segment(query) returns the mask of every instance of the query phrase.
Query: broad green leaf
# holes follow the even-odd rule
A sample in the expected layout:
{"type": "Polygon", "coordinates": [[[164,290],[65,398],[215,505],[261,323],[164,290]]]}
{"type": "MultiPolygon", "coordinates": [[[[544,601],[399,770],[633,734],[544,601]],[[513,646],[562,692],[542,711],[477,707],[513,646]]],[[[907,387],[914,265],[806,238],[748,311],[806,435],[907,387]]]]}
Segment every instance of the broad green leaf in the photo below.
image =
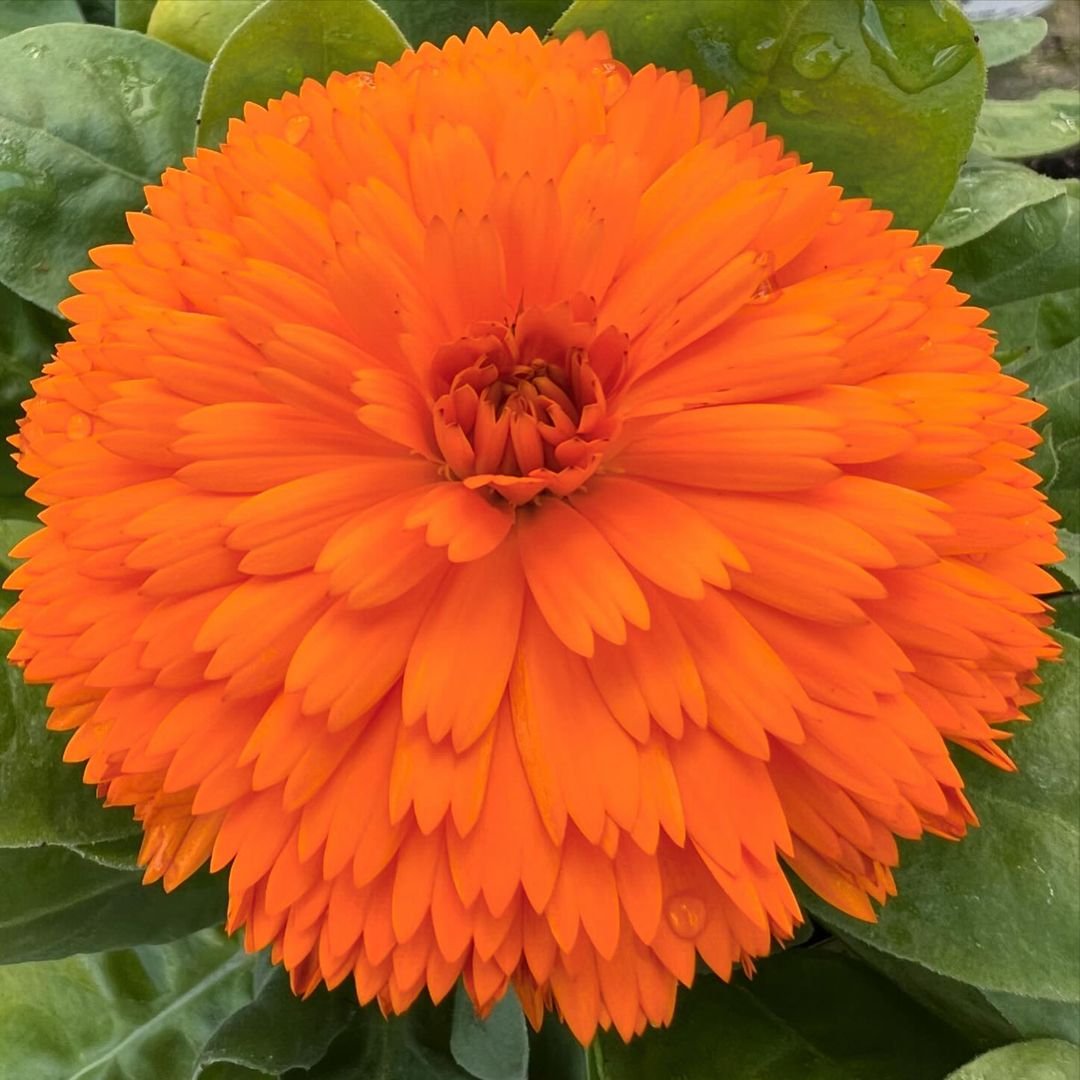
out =
{"type": "Polygon", "coordinates": [[[482,5],[473,0],[381,0],[379,5],[393,19],[407,39],[415,45],[429,41],[441,46],[449,36],[454,35],[464,38],[471,27],[476,26],[486,32],[496,22],[501,22],[516,32],[530,26],[543,38],[569,4],[569,0],[487,0],[482,5]]]}
{"type": "Polygon", "coordinates": [[[274,969],[251,1003],[227,1018],[203,1047],[196,1073],[197,1080],[214,1077],[214,1065],[228,1063],[254,1071],[275,1074],[290,1069],[311,1067],[322,1060],[334,1039],[355,1019],[359,1009],[350,984],[333,994],[321,989],[304,1002],[291,992],[287,973],[280,967],[274,969]]]}
{"type": "Polygon", "coordinates": [[[967,795],[983,823],[958,844],[931,837],[904,845],[897,879],[898,895],[882,908],[878,924],[865,924],[834,911],[818,899],[804,893],[806,906],[824,923],[873,948],[986,991],[1033,997],[1076,1006],[1080,997],[1080,879],[1075,871],[1080,859],[1080,781],[1075,764],[1080,756],[1080,640],[1063,633],[1064,660],[1041,667],[1043,703],[1028,710],[1033,723],[1015,725],[1010,750],[1020,772],[1004,774],[978,759],[963,761],[967,795]]]}
{"type": "Polygon", "coordinates": [[[10,573],[18,565],[19,560],[13,558],[8,554],[13,546],[40,527],[39,523],[22,519],[0,519],[0,566],[6,573],[10,573]]]}
{"type": "MultiPolygon", "coordinates": [[[[1080,589],[1080,534],[1068,529],[1060,528],[1058,534],[1058,546],[1065,553],[1065,561],[1054,568],[1069,581],[1073,589],[1080,589]]],[[[1073,450],[1080,450],[1079,446],[1073,450]]],[[[1075,504],[1071,509],[1075,511],[1075,504]]]]}
{"type": "Polygon", "coordinates": [[[587,1054],[570,1030],[553,1012],[547,1012],[539,1032],[530,1033],[529,1060],[529,1080],[589,1080],[587,1054]]]}
{"type": "Polygon", "coordinates": [[[1062,189],[1059,183],[1024,166],[991,158],[976,156],[965,163],[944,209],[925,234],[926,242],[955,248],[984,235],[1018,211],[1025,207],[1046,201],[1060,194],[1062,189]]]}
{"type": "MultiPolygon", "coordinates": [[[[25,686],[20,670],[3,663],[0,675],[0,848],[20,848],[45,843],[68,846],[131,835],[139,830],[127,808],[102,809],[95,796],[94,789],[81,781],[81,767],[63,763],[62,756],[66,735],[45,729],[44,689],[25,686]]],[[[6,655],[15,637],[7,631],[0,633],[0,648],[6,655]]]]}
{"type": "MultiPolygon", "coordinates": [[[[437,1007],[425,997],[420,997],[405,1014],[384,1019],[376,1007],[370,1006],[360,1010],[351,1024],[335,1039],[325,1057],[304,1074],[304,1080],[448,1080],[476,1080],[455,1063],[450,1053],[451,1011],[448,1001],[437,1007]]],[[[557,1080],[571,1080],[560,1076],[557,1080]]]]}
{"type": "Polygon", "coordinates": [[[990,1051],[952,1073],[945,1080],[1080,1080],[1080,1048],[1060,1040],[1037,1040],[1003,1047],[990,1051]]]}
{"type": "Polygon", "coordinates": [[[0,412],[7,412],[18,406],[29,394],[29,381],[40,374],[42,367],[49,359],[56,342],[65,336],[67,323],[25,300],[0,284],[0,412]]]}
{"type": "Polygon", "coordinates": [[[223,878],[200,873],[168,895],[159,884],[141,885],[141,872],[113,869],[64,848],[46,846],[26,849],[0,849],[0,877],[5,883],[0,895],[0,965],[50,959],[129,946],[172,941],[200,929],[224,922],[228,894],[223,878]]]}
{"type": "Polygon", "coordinates": [[[1066,1039],[1074,1043],[1080,1043],[1080,1006],[1075,1002],[1056,1002],[988,990],[984,995],[989,1004],[1024,1038],[1050,1037],[1066,1039]]]}
{"type": "Polygon", "coordinates": [[[114,839],[70,845],[66,849],[99,865],[113,869],[131,871],[138,869],[137,859],[139,844],[139,834],[114,839]]]}
{"type": "MultiPolygon", "coordinates": [[[[24,519],[28,521],[36,521],[37,514],[41,507],[31,502],[24,494],[30,479],[18,470],[10,454],[0,448],[0,516],[6,519],[24,519]]],[[[0,414],[4,423],[0,426],[0,439],[5,439],[15,431],[15,419],[10,413],[6,415],[0,414]]],[[[7,604],[0,602],[0,610],[6,610],[7,604]]],[[[0,755],[2,755],[3,738],[0,737],[0,755]]],[[[0,718],[0,731],[3,727],[3,720],[0,718]]]]}
{"type": "Polygon", "coordinates": [[[972,148],[978,152],[1001,158],[1026,158],[1055,153],[1080,143],[1080,93],[1074,90],[1048,89],[1027,100],[986,100],[978,119],[972,148]]]}
{"type": "Polygon", "coordinates": [[[144,206],[143,185],[156,183],[166,167],[177,163],[190,144],[190,134],[205,66],[193,58],[137,33],[99,26],[63,24],[27,30],[0,40],[0,166],[0,216],[6,241],[0,249],[0,283],[48,310],[72,291],[67,276],[88,265],[87,248],[128,238],[123,212],[144,206]]]}
{"type": "MultiPolygon", "coordinates": [[[[996,354],[1003,363],[1009,363],[1027,357],[1032,353],[1041,354],[1065,347],[1080,337],[1080,287],[1038,294],[1017,301],[994,304],[991,313],[990,324],[997,334],[999,340],[996,354]]],[[[1080,251],[1074,256],[1080,268],[1080,251]]]]}
{"type": "Polygon", "coordinates": [[[372,0],[266,0],[233,31],[215,57],[204,89],[197,135],[199,145],[217,145],[225,139],[229,118],[241,115],[246,101],[265,104],[268,100],[297,89],[306,76],[324,81],[333,72],[369,71],[380,61],[395,61],[408,45],[398,29],[372,0]]]}
{"type": "MultiPolygon", "coordinates": [[[[1051,604],[1055,610],[1055,624],[1059,630],[1074,637],[1080,638],[1080,593],[1073,592],[1063,595],[1059,595],[1051,599],[1051,604]]],[[[1080,1037],[1073,1041],[1080,1042],[1080,1037]]]]}
{"type": "Polygon", "coordinates": [[[933,972],[917,963],[906,961],[845,937],[845,944],[906,992],[971,1039],[976,1046],[986,1048],[1023,1039],[1060,1038],[1080,1043],[1080,1007],[1074,1002],[1061,1002],[985,990],[933,972]]]}
{"type": "Polygon", "coordinates": [[[635,0],[576,0],[553,29],[561,37],[576,29],[608,31],[614,55],[634,69],[651,62],[675,70],[689,68],[702,87],[755,101],[755,117],[818,168],[831,170],[850,195],[864,195],[894,212],[898,225],[924,230],[943,207],[969,147],[984,88],[985,68],[969,24],[954,5],[940,2],[911,4],[901,0],[768,0],[635,0]]]}
{"type": "Polygon", "coordinates": [[[780,953],[763,961],[753,981],[737,976],[728,985],[713,977],[701,977],[692,989],[680,993],[674,1026],[665,1030],[650,1030],[627,1045],[614,1033],[600,1035],[589,1049],[597,1080],[654,1080],[661,1077],[678,1077],[682,1080],[712,1080],[722,1077],[767,1080],[923,1080],[941,1076],[973,1053],[969,1044],[881,976],[833,945],[780,953]]]}
{"type": "Polygon", "coordinates": [[[944,253],[939,263],[954,271],[954,283],[962,290],[972,294],[976,303],[989,307],[1077,287],[1077,231],[1080,227],[1080,190],[1070,184],[1059,184],[1059,194],[1011,216],[986,235],[944,253]]]}
{"type": "MultiPolygon", "coordinates": [[[[279,1074],[269,1074],[226,1062],[221,1062],[210,1065],[199,1074],[198,1080],[280,1080],[279,1074]]],[[[304,1073],[299,1075],[306,1080],[308,1074],[304,1073]]],[[[294,1080],[290,1076],[287,1080],[294,1080]]]]}
{"type": "Polygon", "coordinates": [[[460,982],[455,994],[450,1047],[453,1058],[466,1072],[480,1080],[526,1080],[528,1074],[529,1048],[525,1019],[516,996],[511,990],[498,1002],[485,1020],[478,1019],[463,986],[460,982]]]}
{"type": "Polygon", "coordinates": [[[1032,51],[1046,37],[1048,26],[1043,18],[1035,16],[1006,19],[991,19],[972,22],[987,67],[995,67],[1019,58],[1032,51]]]}
{"type": "Polygon", "coordinates": [[[78,0],[83,16],[87,22],[112,27],[115,23],[115,0],[78,0]]]}
{"type": "Polygon", "coordinates": [[[82,12],[76,0],[5,0],[0,6],[0,37],[14,33],[33,26],[63,22],[71,22],[80,23],[84,21],[82,12]]]}
{"type": "Polygon", "coordinates": [[[211,61],[227,37],[263,0],[157,0],[146,26],[147,34],[207,62],[211,61]]]}
{"type": "Polygon", "coordinates": [[[216,931],[204,931],[175,943],[0,967],[0,1075],[15,1080],[187,1080],[204,1042],[224,1018],[251,1000],[254,958],[216,931]]]}
{"type": "Polygon", "coordinates": [[[156,0],[116,0],[116,26],[122,29],[145,32],[156,0]]]}

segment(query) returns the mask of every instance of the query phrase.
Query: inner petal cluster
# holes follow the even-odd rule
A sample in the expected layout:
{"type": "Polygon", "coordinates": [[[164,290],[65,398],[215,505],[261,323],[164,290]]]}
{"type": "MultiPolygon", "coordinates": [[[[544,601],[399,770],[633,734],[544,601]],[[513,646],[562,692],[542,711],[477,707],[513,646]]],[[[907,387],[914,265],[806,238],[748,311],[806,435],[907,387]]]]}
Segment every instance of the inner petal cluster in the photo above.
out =
{"type": "Polygon", "coordinates": [[[612,325],[598,332],[594,303],[581,295],[548,311],[532,307],[511,323],[477,323],[464,338],[439,348],[432,365],[434,399],[432,420],[435,442],[442,453],[448,478],[460,480],[470,489],[483,489],[513,505],[525,504],[545,490],[564,497],[582,485],[595,473],[621,424],[612,407],[625,379],[627,338],[612,325]]]}

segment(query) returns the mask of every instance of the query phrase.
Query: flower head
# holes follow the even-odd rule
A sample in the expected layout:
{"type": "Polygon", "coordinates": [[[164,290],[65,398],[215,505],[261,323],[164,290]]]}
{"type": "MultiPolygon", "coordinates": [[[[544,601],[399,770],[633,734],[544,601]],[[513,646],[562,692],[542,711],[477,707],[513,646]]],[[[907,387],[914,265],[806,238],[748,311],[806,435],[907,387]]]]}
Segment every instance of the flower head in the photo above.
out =
{"type": "Polygon", "coordinates": [[[50,688],[51,727],[72,732],[66,753],[112,805],[131,805],[144,826],[146,879],[174,887],[206,861],[229,869],[230,923],[288,967],[298,993],[353,977],[359,997],[400,1012],[425,988],[438,1000],[460,976],[481,1011],[514,984],[533,1023],[554,1003],[581,1040],[612,1024],[625,1036],[671,1019],[677,982],[690,983],[698,955],[723,977],[791,934],[801,916],[782,864],[841,909],[865,917],[892,891],[897,836],[962,835],[974,819],[946,744],[961,744],[1006,767],[1000,723],[1020,717],[1038,661],[1055,651],[1044,629],[1054,518],[1025,466],[1039,409],[991,358],[992,339],[925,246],[800,162],[722,95],[706,96],[684,75],[616,64],[602,35],[547,42],[500,28],[419,50],[370,74],[338,76],[244,113],[220,151],[202,150],[148,191],[149,212],[130,215],[133,243],[96,249],[63,310],[76,326],[36,386],[16,443],[45,527],[20,545],[13,659],[50,688]]]}

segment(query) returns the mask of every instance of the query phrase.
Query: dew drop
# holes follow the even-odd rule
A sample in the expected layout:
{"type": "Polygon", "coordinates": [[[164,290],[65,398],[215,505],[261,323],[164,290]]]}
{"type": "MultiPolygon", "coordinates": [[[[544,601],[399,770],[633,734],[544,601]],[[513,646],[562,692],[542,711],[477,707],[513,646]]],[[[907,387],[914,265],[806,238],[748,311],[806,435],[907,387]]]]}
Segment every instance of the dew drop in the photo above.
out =
{"type": "Polygon", "coordinates": [[[839,45],[831,35],[823,33],[815,33],[802,36],[796,44],[792,62],[796,71],[805,78],[817,81],[825,78],[832,74],[843,60],[849,55],[849,50],[839,45]]]}
{"type": "Polygon", "coordinates": [[[775,63],[779,53],[780,39],[776,37],[764,37],[759,39],[747,38],[740,42],[736,50],[736,57],[741,65],[751,71],[764,74],[771,70],[775,63]]]}
{"type": "Polygon", "coordinates": [[[353,77],[357,84],[365,88],[375,88],[375,79],[373,74],[369,72],[358,72],[353,77]]]}
{"type": "Polygon", "coordinates": [[[605,107],[610,107],[624,94],[631,80],[631,74],[627,66],[617,61],[610,60],[597,63],[592,69],[592,74],[603,77],[603,95],[605,107]]]}
{"type": "Polygon", "coordinates": [[[310,118],[305,115],[296,115],[289,119],[285,126],[285,135],[286,141],[293,145],[298,145],[309,131],[311,124],[310,118]]]}
{"type": "Polygon", "coordinates": [[[706,906],[700,898],[690,894],[682,894],[670,899],[666,912],[668,922],[674,932],[683,939],[694,939],[704,928],[706,920],[706,906]]]}
{"type": "Polygon", "coordinates": [[[928,46],[936,35],[947,35],[942,40],[947,40],[950,32],[944,8],[933,6],[907,9],[904,5],[883,5],[877,0],[860,0],[862,10],[860,29],[872,61],[896,87],[907,93],[917,93],[952,77],[967,64],[978,50],[974,41],[948,44],[939,49],[928,59],[928,46]]]}
{"type": "Polygon", "coordinates": [[[1058,109],[1055,116],[1050,121],[1050,125],[1054,130],[1058,131],[1067,136],[1075,136],[1078,130],[1078,126],[1076,121],[1066,110],[1058,109]]]}
{"type": "Polygon", "coordinates": [[[68,438],[74,441],[87,438],[92,432],[93,424],[91,418],[83,413],[76,413],[69,420],[67,424],[66,431],[68,438]]]}
{"type": "Polygon", "coordinates": [[[814,110],[816,106],[805,91],[794,89],[785,88],[780,90],[779,96],[782,107],[792,115],[804,115],[814,110]]]}
{"type": "Polygon", "coordinates": [[[828,215],[827,222],[828,224],[834,226],[840,225],[844,220],[844,214],[839,210],[834,210],[828,215]]]}
{"type": "Polygon", "coordinates": [[[774,277],[765,277],[757,287],[751,297],[750,302],[759,305],[773,302],[780,297],[782,290],[777,287],[774,277]]]}

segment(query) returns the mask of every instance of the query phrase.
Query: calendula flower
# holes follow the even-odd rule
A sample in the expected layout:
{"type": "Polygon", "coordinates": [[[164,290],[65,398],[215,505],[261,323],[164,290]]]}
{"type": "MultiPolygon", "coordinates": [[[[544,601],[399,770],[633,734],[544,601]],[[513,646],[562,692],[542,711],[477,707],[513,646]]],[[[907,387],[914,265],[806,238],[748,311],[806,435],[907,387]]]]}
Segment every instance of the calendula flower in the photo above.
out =
{"type": "Polygon", "coordinates": [[[782,866],[841,909],[867,919],[892,890],[898,836],[961,836],[975,820],[947,745],[960,744],[1007,768],[1000,726],[1033,700],[1034,668],[1055,650],[1045,631],[1054,517],[1026,466],[1040,409],[991,357],[992,338],[925,245],[788,153],[739,105],[650,66],[631,76],[600,35],[547,42],[499,28],[415,51],[371,74],[340,75],[244,113],[219,151],[202,150],[148,191],[149,212],[130,215],[133,243],[99,248],[62,311],[76,324],[36,387],[16,443],[45,527],[20,544],[13,660],[50,689],[51,728],[73,732],[65,752],[111,805],[131,806],[144,827],[146,879],[173,888],[205,862],[229,869],[229,924],[287,966],[298,994],[353,977],[359,998],[401,1012],[425,989],[438,1001],[460,977],[481,1012],[514,985],[534,1025],[553,1004],[582,1041],[612,1024],[624,1037],[671,1019],[678,983],[691,983],[697,955],[723,978],[790,935],[801,916],[782,866]]]}

